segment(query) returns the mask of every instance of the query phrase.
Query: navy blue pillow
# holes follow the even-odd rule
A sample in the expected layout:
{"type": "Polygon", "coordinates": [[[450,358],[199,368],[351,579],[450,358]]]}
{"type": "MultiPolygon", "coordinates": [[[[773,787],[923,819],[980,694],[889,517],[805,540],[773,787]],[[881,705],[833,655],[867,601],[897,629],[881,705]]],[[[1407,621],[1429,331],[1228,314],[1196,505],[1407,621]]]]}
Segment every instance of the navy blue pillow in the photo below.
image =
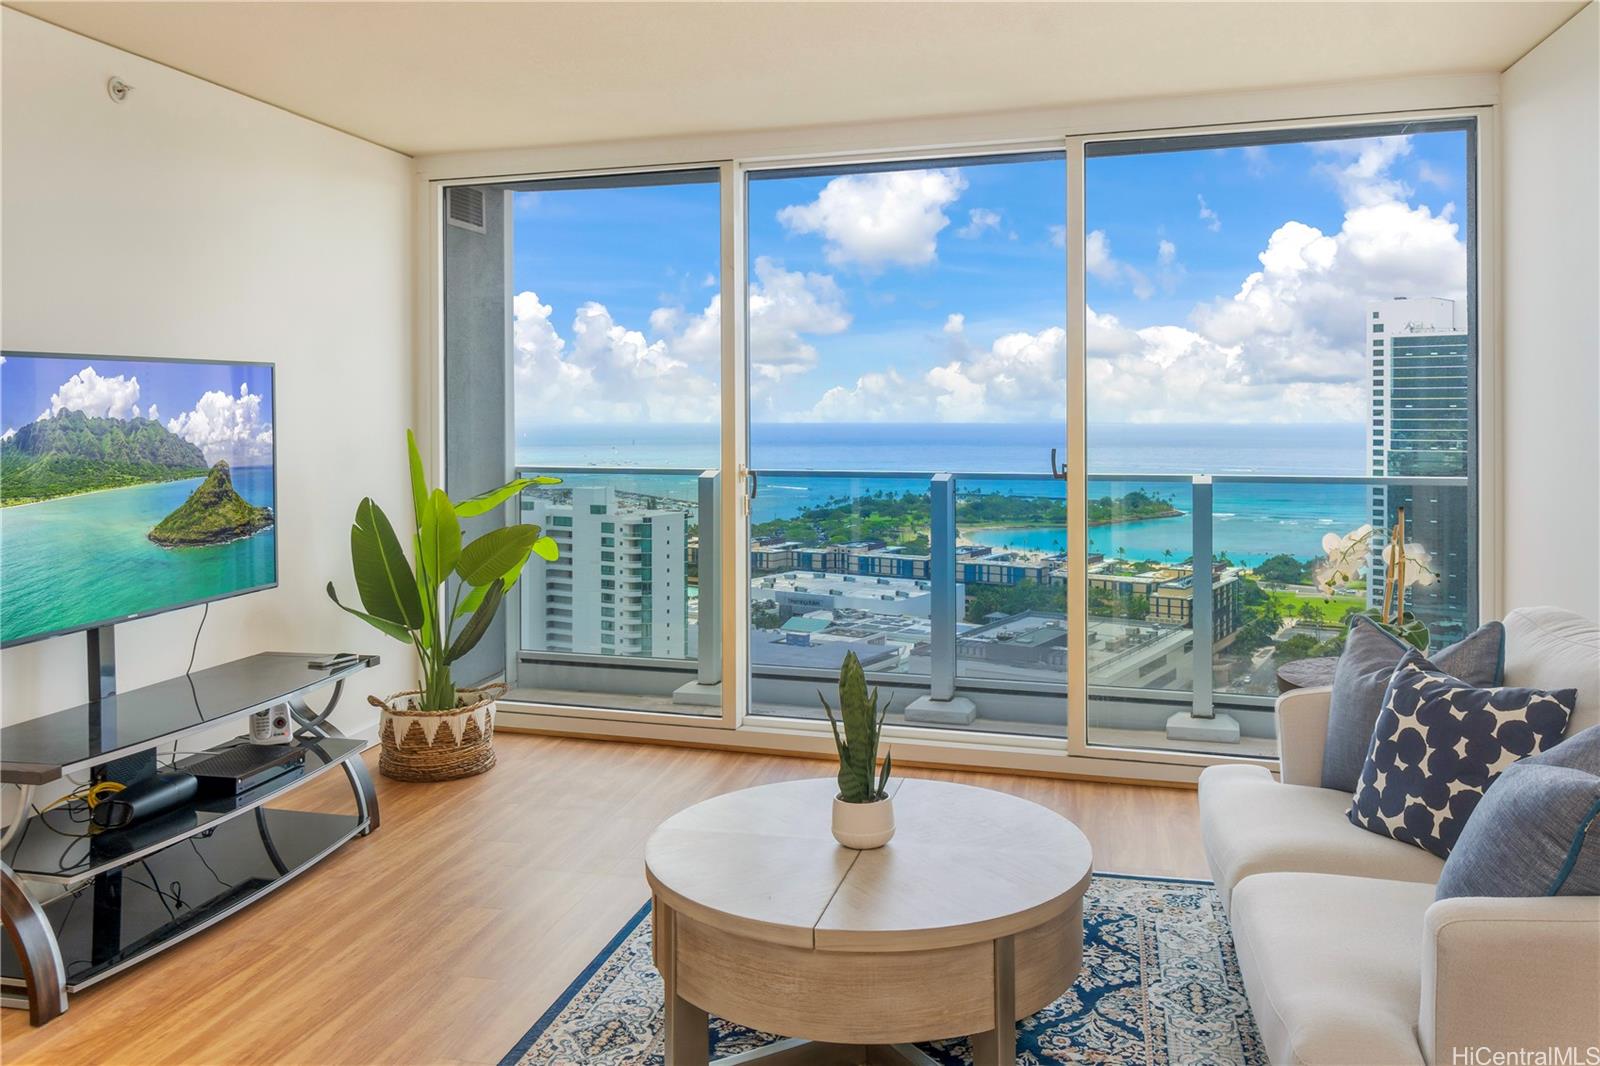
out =
{"type": "Polygon", "coordinates": [[[1554,746],[1564,734],[1577,698],[1575,688],[1552,693],[1526,688],[1477,688],[1443,672],[1414,650],[1404,656],[1392,675],[1348,816],[1354,825],[1418,846],[1446,859],[1482,796],[1501,772],[1519,759],[1554,746]]]}

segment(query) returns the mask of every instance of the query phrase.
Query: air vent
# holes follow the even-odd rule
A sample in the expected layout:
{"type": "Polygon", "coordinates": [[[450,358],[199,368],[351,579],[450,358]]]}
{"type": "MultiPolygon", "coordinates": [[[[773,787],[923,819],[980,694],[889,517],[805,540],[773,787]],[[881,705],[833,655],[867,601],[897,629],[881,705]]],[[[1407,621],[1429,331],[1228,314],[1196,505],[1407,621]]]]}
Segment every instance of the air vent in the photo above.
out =
{"type": "Polygon", "coordinates": [[[479,233],[485,233],[485,195],[482,189],[470,186],[457,186],[446,189],[446,211],[448,224],[479,233]]]}

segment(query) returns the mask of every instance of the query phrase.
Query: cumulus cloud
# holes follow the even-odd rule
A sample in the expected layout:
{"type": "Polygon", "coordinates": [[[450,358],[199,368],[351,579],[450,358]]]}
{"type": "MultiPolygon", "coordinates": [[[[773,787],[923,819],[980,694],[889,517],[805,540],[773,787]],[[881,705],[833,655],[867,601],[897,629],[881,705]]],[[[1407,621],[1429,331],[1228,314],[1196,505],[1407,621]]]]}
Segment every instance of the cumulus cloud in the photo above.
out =
{"type": "Polygon", "coordinates": [[[931,419],[954,422],[1040,420],[1062,418],[1065,411],[1065,330],[1053,326],[1036,333],[1020,331],[1002,335],[985,348],[974,345],[966,337],[964,315],[951,314],[942,329],[949,348],[949,358],[920,375],[903,374],[894,368],[862,375],[851,385],[829,388],[809,413],[811,417],[826,420],[860,421],[865,420],[914,421],[931,419]]]}
{"type": "Polygon", "coordinates": [[[1128,285],[1139,299],[1148,299],[1153,293],[1153,288],[1147,276],[1141,271],[1130,264],[1119,260],[1113,256],[1110,242],[1103,230],[1095,230],[1088,233],[1085,245],[1085,268],[1089,274],[1111,285],[1128,285]]]}
{"type": "Polygon", "coordinates": [[[76,410],[92,417],[124,419],[139,417],[140,386],[137,377],[130,378],[123,375],[112,377],[101,376],[91,365],[74,374],[50,398],[48,409],[40,417],[50,417],[63,410],[76,410]]]}
{"type": "Polygon", "coordinates": [[[1214,232],[1220,231],[1222,224],[1219,216],[1208,204],[1203,194],[1197,194],[1198,208],[1199,206],[1198,217],[1206,224],[1208,229],[1214,232]]]}
{"type": "Polygon", "coordinates": [[[823,236],[825,257],[834,266],[853,266],[870,273],[892,265],[912,267],[933,263],[937,256],[937,235],[950,224],[945,209],[956,201],[968,183],[958,169],[903,170],[843,176],[831,180],[811,203],[783,207],[776,216],[790,232],[823,236]]]}
{"type": "MultiPolygon", "coordinates": [[[[616,322],[607,307],[593,300],[579,308],[564,338],[551,320],[553,309],[533,292],[522,292],[513,297],[513,335],[518,409],[533,418],[555,422],[714,421],[718,418],[721,332],[721,294],[714,294],[701,312],[689,313],[680,308],[660,307],[649,316],[649,335],[616,322]]],[[[783,381],[815,367],[818,353],[807,337],[842,332],[851,324],[842,294],[831,276],[785,270],[766,256],[756,260],[748,307],[752,401],[769,406],[783,381]]]]}
{"type": "Polygon", "coordinates": [[[968,211],[969,223],[956,231],[957,236],[966,239],[974,239],[980,236],[987,230],[998,230],[1002,218],[999,212],[984,208],[973,208],[968,211]]]}
{"type": "Polygon", "coordinates": [[[231,466],[263,465],[272,461],[273,431],[270,421],[263,420],[260,395],[251,393],[247,384],[241,383],[237,396],[218,390],[208,391],[201,396],[193,409],[167,421],[167,429],[200,448],[209,464],[225,459],[231,466]]]}

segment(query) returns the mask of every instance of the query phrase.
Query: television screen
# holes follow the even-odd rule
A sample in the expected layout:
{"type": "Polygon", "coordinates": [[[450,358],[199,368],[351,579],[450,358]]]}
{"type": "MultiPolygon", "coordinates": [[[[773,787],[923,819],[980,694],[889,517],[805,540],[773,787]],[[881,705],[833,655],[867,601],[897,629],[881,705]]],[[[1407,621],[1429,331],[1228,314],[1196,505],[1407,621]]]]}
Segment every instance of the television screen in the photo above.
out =
{"type": "Polygon", "coordinates": [[[270,364],[77,356],[6,351],[0,354],[0,644],[8,646],[273,586],[277,578],[273,368],[270,364]]]}

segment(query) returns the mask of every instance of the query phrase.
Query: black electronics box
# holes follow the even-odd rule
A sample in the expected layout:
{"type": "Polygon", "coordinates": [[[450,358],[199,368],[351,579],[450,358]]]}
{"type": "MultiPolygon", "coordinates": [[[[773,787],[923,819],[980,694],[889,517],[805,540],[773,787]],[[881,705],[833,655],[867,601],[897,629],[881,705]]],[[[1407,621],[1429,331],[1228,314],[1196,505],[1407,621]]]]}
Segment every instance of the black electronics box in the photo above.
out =
{"type": "Polygon", "coordinates": [[[197,778],[199,794],[203,796],[235,796],[283,775],[302,770],[306,753],[298,744],[262,745],[240,742],[214,750],[197,754],[178,762],[174,768],[197,778]]]}

